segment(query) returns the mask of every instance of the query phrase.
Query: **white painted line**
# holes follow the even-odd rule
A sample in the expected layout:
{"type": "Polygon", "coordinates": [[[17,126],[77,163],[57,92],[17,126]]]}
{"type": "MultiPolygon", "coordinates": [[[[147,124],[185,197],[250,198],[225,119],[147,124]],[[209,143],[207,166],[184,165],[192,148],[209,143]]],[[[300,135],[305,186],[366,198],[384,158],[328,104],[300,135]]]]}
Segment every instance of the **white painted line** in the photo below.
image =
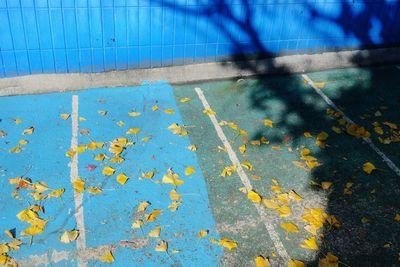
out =
{"type": "MultiPolygon", "coordinates": [[[[84,221],[83,208],[83,193],[74,192],[75,212],[75,216],[79,232],[79,236],[76,242],[77,250],[81,251],[85,250],[86,246],[86,238],[84,221]]],[[[72,112],[71,117],[72,125],[72,129],[71,148],[76,151],[78,144],[78,96],[73,94],[72,99],[72,112]]],[[[72,158],[70,165],[70,178],[72,184],[78,178],[78,152],[72,158]]],[[[79,257],[78,264],[79,267],[87,267],[87,261],[79,257]]]]}
{"type": "MultiPolygon", "coordinates": [[[[316,86],[315,85],[313,81],[305,74],[301,75],[307,82],[324,100],[331,108],[342,113],[343,114],[343,118],[349,123],[355,124],[354,123],[344,112],[339,109],[331,99],[316,86]]],[[[363,137],[362,139],[378,154],[391,170],[393,170],[399,177],[400,175],[400,170],[388,156],[384,153],[373,143],[371,139],[367,137],[363,137]]]]}
{"type": "MultiPolygon", "coordinates": [[[[239,160],[237,156],[233,150],[229,142],[217,120],[215,115],[208,115],[220,139],[224,145],[227,151],[229,157],[233,165],[237,166],[237,172],[243,184],[248,191],[253,189],[249,179],[247,175],[243,169],[239,160]]],[[[290,258],[278,234],[275,230],[273,225],[269,221],[269,219],[264,207],[258,204],[254,203],[254,205],[272,240],[279,256],[284,260],[286,264],[290,258]]],[[[204,95],[203,91],[199,88],[194,88],[205,109],[211,109],[211,108],[204,95]]]]}

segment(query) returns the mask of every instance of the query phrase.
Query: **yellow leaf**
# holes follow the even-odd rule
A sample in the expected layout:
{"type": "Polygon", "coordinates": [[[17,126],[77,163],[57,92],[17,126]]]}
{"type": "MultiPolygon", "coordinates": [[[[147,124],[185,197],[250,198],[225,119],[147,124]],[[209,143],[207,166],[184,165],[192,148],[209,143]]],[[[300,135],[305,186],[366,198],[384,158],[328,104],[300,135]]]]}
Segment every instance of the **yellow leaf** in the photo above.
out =
{"type": "Polygon", "coordinates": [[[136,117],[141,115],[141,113],[139,112],[131,111],[133,112],[128,112],[128,115],[132,117],[136,117]]]}
{"type": "Polygon", "coordinates": [[[22,151],[20,145],[18,145],[14,147],[9,150],[9,153],[17,153],[17,154],[21,152],[22,151]]]}
{"type": "Polygon", "coordinates": [[[148,236],[153,237],[159,237],[160,235],[161,228],[160,226],[156,226],[153,230],[148,233],[148,236]]]}
{"type": "Polygon", "coordinates": [[[103,116],[107,115],[108,112],[104,110],[99,110],[97,111],[99,115],[103,116]]]}
{"type": "Polygon", "coordinates": [[[179,180],[179,175],[175,173],[170,170],[169,171],[162,179],[162,183],[168,184],[173,184],[175,186],[179,186],[183,184],[184,182],[183,180],[179,180]]]}
{"type": "Polygon", "coordinates": [[[101,188],[95,187],[89,187],[87,190],[88,192],[95,195],[101,193],[103,190],[101,188]]]}
{"type": "Polygon", "coordinates": [[[104,142],[99,142],[91,141],[87,146],[88,149],[94,150],[98,148],[102,148],[104,146],[104,142]]]}
{"type": "Polygon", "coordinates": [[[119,156],[115,156],[110,159],[110,163],[121,163],[125,161],[125,159],[119,156]]]}
{"type": "Polygon", "coordinates": [[[246,152],[246,145],[245,144],[239,147],[239,149],[240,153],[243,154],[246,152]]]}
{"type": "Polygon", "coordinates": [[[251,171],[252,169],[253,171],[253,166],[250,162],[246,161],[245,161],[241,163],[241,167],[242,166],[247,169],[251,171]]]}
{"type": "Polygon", "coordinates": [[[222,246],[228,249],[229,250],[231,250],[237,247],[237,242],[224,238],[222,238],[218,243],[218,245],[222,246]]]}
{"type": "Polygon", "coordinates": [[[209,231],[207,230],[201,229],[203,230],[198,231],[197,236],[200,238],[202,238],[208,235],[209,231]]]}
{"type": "Polygon", "coordinates": [[[189,166],[185,169],[184,173],[187,177],[188,176],[194,173],[195,173],[195,168],[193,166],[189,166]]]}
{"type": "Polygon", "coordinates": [[[325,190],[329,189],[331,187],[332,183],[333,182],[326,181],[325,182],[321,182],[321,187],[325,190]]]}
{"type": "Polygon", "coordinates": [[[144,223],[143,220],[139,219],[134,222],[133,223],[131,227],[132,228],[134,229],[141,228],[141,227],[144,223]]]}
{"type": "Polygon", "coordinates": [[[307,166],[303,163],[299,161],[292,161],[293,165],[299,168],[305,169],[306,167],[307,166]]]}
{"type": "Polygon", "coordinates": [[[382,128],[378,126],[376,126],[375,128],[374,126],[374,130],[377,134],[381,135],[385,133],[384,132],[382,128]]]}
{"type": "Polygon", "coordinates": [[[274,200],[270,199],[263,199],[263,203],[267,208],[274,209],[278,209],[279,207],[279,206],[274,200]]]}
{"type": "Polygon", "coordinates": [[[117,182],[123,185],[124,184],[126,183],[129,178],[124,174],[122,173],[120,174],[118,174],[116,178],[117,182]]]}
{"type": "Polygon", "coordinates": [[[289,193],[289,198],[297,202],[301,201],[302,199],[303,198],[299,195],[293,190],[292,189],[289,193]]]}
{"type": "Polygon", "coordinates": [[[138,128],[130,128],[127,132],[126,130],[126,134],[133,134],[137,135],[140,131],[142,129],[138,128]]]}
{"type": "Polygon", "coordinates": [[[222,177],[225,177],[226,175],[231,176],[233,172],[237,171],[236,170],[236,166],[234,165],[230,166],[228,166],[224,168],[221,174],[222,177]]]}
{"type": "Polygon", "coordinates": [[[46,191],[49,190],[49,189],[45,183],[35,182],[32,187],[33,187],[33,188],[36,192],[41,193],[46,191]]]}
{"type": "Polygon", "coordinates": [[[13,239],[15,238],[15,235],[14,230],[6,230],[4,231],[7,236],[13,239]]]}
{"type": "Polygon", "coordinates": [[[113,167],[106,166],[105,168],[104,166],[102,173],[104,174],[102,175],[110,176],[114,174],[115,173],[115,169],[111,168],[113,167]]]}
{"type": "Polygon", "coordinates": [[[327,140],[327,139],[329,136],[329,134],[323,131],[318,134],[316,139],[319,141],[323,141],[327,140]]]}
{"type": "Polygon", "coordinates": [[[197,151],[197,149],[196,145],[191,145],[187,147],[190,151],[197,151]]]}
{"type": "Polygon", "coordinates": [[[180,202],[175,201],[171,203],[168,207],[170,210],[170,211],[174,212],[178,209],[181,204],[181,202],[180,202]]]}
{"type": "Polygon", "coordinates": [[[153,222],[162,212],[162,210],[154,209],[151,214],[148,214],[144,217],[146,217],[146,223],[149,222],[153,222]]]}
{"type": "Polygon", "coordinates": [[[65,189],[63,188],[59,188],[61,189],[57,189],[52,191],[48,194],[48,197],[53,197],[57,198],[61,196],[65,191],[65,189]]]}
{"type": "Polygon", "coordinates": [[[155,171],[149,171],[151,172],[142,173],[142,177],[149,179],[153,178],[155,174],[155,171]]]}
{"type": "Polygon", "coordinates": [[[317,88],[322,89],[325,87],[325,83],[323,82],[314,82],[314,84],[317,88]]]}
{"type": "Polygon", "coordinates": [[[254,259],[256,266],[257,267],[266,267],[271,266],[271,264],[268,258],[264,258],[264,257],[260,255],[254,258],[254,259]]]}
{"type": "Polygon", "coordinates": [[[248,200],[249,198],[252,202],[256,203],[260,203],[262,199],[262,198],[258,193],[253,190],[250,190],[247,194],[248,200]]]}
{"type": "Polygon", "coordinates": [[[125,122],[121,120],[117,122],[117,125],[121,127],[125,125],[125,122]]]}
{"type": "Polygon", "coordinates": [[[291,215],[292,213],[290,207],[289,207],[285,205],[283,206],[282,206],[275,210],[279,211],[278,212],[281,218],[282,217],[287,217],[291,215]]]}
{"type": "Polygon", "coordinates": [[[115,260],[113,255],[111,251],[107,251],[106,253],[101,256],[100,260],[103,262],[110,263],[114,262],[114,260],[115,260]]]}
{"type": "Polygon", "coordinates": [[[302,261],[296,260],[289,260],[288,263],[289,266],[292,267],[306,267],[306,266],[302,261]]]}
{"type": "Polygon", "coordinates": [[[82,121],[80,122],[84,121],[88,120],[84,117],[79,117],[79,121],[82,121]]]}
{"type": "Polygon", "coordinates": [[[391,246],[391,244],[389,243],[385,243],[383,247],[386,248],[390,248],[391,246]]]}
{"type": "Polygon", "coordinates": [[[361,220],[362,223],[365,224],[369,223],[369,219],[366,217],[362,217],[361,220]]]}
{"type": "Polygon", "coordinates": [[[167,114],[174,114],[175,113],[173,109],[169,108],[170,109],[166,109],[163,111],[167,114]]]}
{"type": "Polygon", "coordinates": [[[394,218],[395,221],[399,221],[400,223],[400,214],[396,214],[394,218]]]}
{"type": "Polygon", "coordinates": [[[141,140],[141,141],[146,142],[152,139],[151,137],[143,137],[141,140]]]}
{"type": "Polygon", "coordinates": [[[70,116],[70,114],[67,114],[63,113],[65,114],[60,114],[60,118],[64,120],[67,120],[70,116]]]}
{"type": "Polygon", "coordinates": [[[74,191],[79,193],[84,191],[85,182],[80,178],[79,177],[73,181],[73,185],[74,191]]]}
{"type": "Polygon", "coordinates": [[[309,238],[304,240],[304,243],[300,245],[303,249],[304,248],[312,250],[318,250],[318,245],[317,245],[315,236],[309,238]]]}
{"type": "Polygon", "coordinates": [[[287,222],[289,223],[284,223],[280,224],[280,227],[286,231],[286,237],[288,240],[288,233],[299,233],[299,229],[298,228],[295,224],[291,223],[287,222]]]}
{"type": "Polygon", "coordinates": [[[339,265],[339,261],[338,257],[335,256],[329,252],[326,256],[327,257],[319,259],[318,267],[338,267],[339,265]]]}
{"type": "Polygon", "coordinates": [[[94,160],[101,161],[103,161],[106,156],[107,155],[100,153],[102,154],[97,154],[99,155],[95,156],[94,160]]]}
{"type": "MultiPolygon", "coordinates": [[[[13,239],[12,241],[7,244],[12,250],[18,250],[20,249],[20,245],[23,243],[21,241],[17,239],[13,239]]],[[[14,266],[12,267],[17,267],[15,266],[14,266]]]]}
{"type": "Polygon", "coordinates": [[[215,115],[216,115],[216,112],[211,109],[205,109],[204,108],[203,113],[210,116],[215,115]]]}
{"type": "Polygon", "coordinates": [[[156,245],[155,250],[155,251],[160,252],[167,252],[168,248],[168,242],[163,240],[158,244],[156,245]]]}
{"type": "Polygon", "coordinates": [[[79,153],[84,153],[87,147],[86,145],[81,145],[77,147],[76,151],[79,153]]]}
{"type": "Polygon", "coordinates": [[[60,236],[60,241],[63,243],[69,243],[77,239],[79,235],[79,231],[77,230],[72,230],[70,231],[65,231],[61,237],[60,236]]]}
{"type": "Polygon", "coordinates": [[[394,123],[390,123],[392,122],[385,121],[383,124],[394,130],[398,129],[397,125],[394,123]]]}
{"type": "Polygon", "coordinates": [[[376,171],[376,167],[372,164],[373,163],[368,162],[364,163],[362,167],[363,171],[367,173],[367,174],[371,174],[375,169],[376,171]]]}
{"type": "Polygon", "coordinates": [[[342,133],[342,130],[338,127],[333,126],[332,129],[335,133],[340,134],[342,133]]]}
{"type": "Polygon", "coordinates": [[[9,252],[10,248],[9,247],[6,243],[2,243],[1,245],[0,243],[0,254],[4,254],[8,252],[9,252]]]}
{"type": "Polygon", "coordinates": [[[16,119],[14,119],[15,124],[17,124],[18,125],[22,123],[22,119],[18,118],[16,119]]]}
{"type": "Polygon", "coordinates": [[[147,201],[143,201],[145,202],[142,202],[138,205],[137,210],[137,212],[142,212],[146,210],[149,205],[150,207],[150,203],[147,201]]]}
{"type": "Polygon", "coordinates": [[[310,132],[304,132],[304,136],[307,138],[312,138],[312,136],[310,132]]]}
{"type": "Polygon", "coordinates": [[[159,109],[158,105],[153,105],[152,107],[152,111],[157,111],[159,109]]]}
{"type": "Polygon", "coordinates": [[[181,197],[179,193],[176,193],[178,192],[174,189],[173,188],[170,192],[169,196],[171,200],[176,201],[180,201],[181,199],[181,197]]]}
{"type": "Polygon", "coordinates": [[[281,189],[279,185],[274,185],[270,187],[272,188],[271,189],[276,193],[281,193],[281,189]]]}
{"type": "Polygon", "coordinates": [[[34,127],[30,127],[26,129],[23,131],[24,136],[25,134],[29,135],[33,134],[34,130],[34,127]]]}
{"type": "Polygon", "coordinates": [[[181,97],[180,102],[185,103],[191,101],[191,98],[185,97],[187,98],[182,98],[181,97]]]}
{"type": "Polygon", "coordinates": [[[25,145],[29,143],[27,140],[22,139],[22,140],[19,141],[20,146],[21,145],[25,145]]]}
{"type": "Polygon", "coordinates": [[[267,119],[264,120],[264,125],[269,127],[272,128],[273,128],[273,122],[271,120],[267,119]]]}

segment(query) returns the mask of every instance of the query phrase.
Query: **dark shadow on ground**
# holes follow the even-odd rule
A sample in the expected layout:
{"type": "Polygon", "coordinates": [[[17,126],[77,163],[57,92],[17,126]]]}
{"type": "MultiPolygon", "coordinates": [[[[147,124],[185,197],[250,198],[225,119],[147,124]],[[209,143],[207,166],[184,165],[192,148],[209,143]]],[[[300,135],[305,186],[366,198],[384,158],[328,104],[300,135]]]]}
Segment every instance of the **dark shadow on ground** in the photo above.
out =
{"type": "MultiPolygon", "coordinates": [[[[327,141],[328,146],[314,155],[323,165],[313,170],[311,174],[314,184],[329,181],[333,182],[333,187],[328,190],[329,197],[326,212],[337,217],[343,226],[337,230],[325,229],[321,237],[322,242],[315,261],[306,264],[317,267],[319,258],[323,258],[329,252],[339,257],[340,261],[351,266],[399,266],[400,223],[394,220],[395,213],[400,213],[400,178],[360,139],[346,134],[337,134],[330,130],[332,126],[340,126],[335,118],[328,115],[312,102],[306,100],[305,90],[292,90],[299,87],[299,78],[294,76],[275,78],[266,77],[260,72],[256,77],[259,83],[251,93],[252,108],[268,112],[271,108],[268,103],[269,99],[274,98],[284,102],[287,109],[278,124],[286,129],[284,136],[270,137],[263,127],[253,138],[267,136],[274,142],[286,142],[289,138],[294,146],[300,146],[299,140],[305,131],[311,131],[314,136],[322,131],[328,132],[330,136],[327,141]],[[380,170],[368,176],[360,167],[367,161],[373,162],[380,170]],[[294,113],[301,119],[302,125],[285,124],[294,113]],[[343,193],[346,183],[353,183],[350,196],[343,193]]],[[[355,121],[369,130],[373,139],[396,163],[400,164],[400,145],[395,143],[388,145],[381,145],[371,123],[389,121],[400,123],[398,108],[400,104],[400,70],[395,67],[377,67],[363,70],[362,74],[342,72],[332,76],[324,73],[313,75],[326,83],[326,91],[332,83],[332,89],[341,92],[332,98],[355,121]],[[379,109],[382,116],[374,116],[379,109]]],[[[235,15],[227,0],[219,0],[212,4],[193,7],[162,0],[162,5],[191,16],[199,15],[206,16],[224,34],[230,38],[233,56],[227,60],[237,62],[236,68],[257,73],[261,66],[243,60],[255,52],[260,59],[274,56],[263,43],[252,22],[252,17],[257,6],[246,0],[237,1],[245,9],[244,16],[235,15]],[[251,41],[252,48],[240,41],[229,26],[232,24],[251,41]]],[[[390,45],[400,44],[395,37],[400,28],[396,25],[399,3],[395,1],[380,1],[381,10],[371,7],[378,2],[363,1],[364,9],[354,13],[353,2],[340,1],[341,13],[333,18],[321,13],[311,5],[304,4],[311,12],[314,21],[323,20],[333,23],[349,36],[354,36],[364,47],[379,47],[374,39],[370,37],[370,31],[380,31],[378,41],[390,45]],[[361,28],[356,25],[365,25],[361,28]]],[[[286,67],[276,66],[272,59],[266,67],[274,72],[287,73],[286,67]]],[[[368,55],[356,56],[353,61],[357,65],[368,59],[368,55]]],[[[324,190],[317,186],[313,186],[309,184],[316,190],[324,190]]]]}

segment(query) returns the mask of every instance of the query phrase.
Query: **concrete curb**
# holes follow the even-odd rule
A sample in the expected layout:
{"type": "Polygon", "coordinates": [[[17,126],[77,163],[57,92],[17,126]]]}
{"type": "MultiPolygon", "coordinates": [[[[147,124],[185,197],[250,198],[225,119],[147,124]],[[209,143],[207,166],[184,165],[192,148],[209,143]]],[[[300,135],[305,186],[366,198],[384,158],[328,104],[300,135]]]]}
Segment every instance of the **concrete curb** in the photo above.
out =
{"type": "Polygon", "coordinates": [[[386,48],[367,50],[358,50],[334,52],[327,52],[319,54],[305,55],[295,55],[285,56],[261,60],[255,60],[232,62],[218,62],[187,65],[148,69],[139,69],[98,73],[47,74],[42,74],[0,79],[0,96],[19,95],[69,91],[91,88],[98,88],[117,87],[139,85],[145,80],[152,81],[165,80],[172,84],[177,84],[202,81],[234,78],[241,77],[246,77],[263,74],[303,73],[330,69],[355,67],[379,64],[391,64],[400,62],[400,48],[386,48]]]}

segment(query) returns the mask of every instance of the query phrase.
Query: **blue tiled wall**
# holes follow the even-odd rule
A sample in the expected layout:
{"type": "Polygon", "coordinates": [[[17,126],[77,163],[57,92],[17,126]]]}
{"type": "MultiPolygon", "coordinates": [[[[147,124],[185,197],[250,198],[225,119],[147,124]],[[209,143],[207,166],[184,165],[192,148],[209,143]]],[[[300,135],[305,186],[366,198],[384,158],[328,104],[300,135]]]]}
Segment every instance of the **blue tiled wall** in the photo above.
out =
{"type": "Polygon", "coordinates": [[[204,62],[217,61],[235,54],[260,53],[272,55],[291,53],[297,54],[317,52],[335,49],[351,49],[366,46],[392,46],[400,43],[400,5],[397,0],[232,0],[0,0],[0,77],[4,77],[40,73],[91,72],[156,67],[204,62]]]}

